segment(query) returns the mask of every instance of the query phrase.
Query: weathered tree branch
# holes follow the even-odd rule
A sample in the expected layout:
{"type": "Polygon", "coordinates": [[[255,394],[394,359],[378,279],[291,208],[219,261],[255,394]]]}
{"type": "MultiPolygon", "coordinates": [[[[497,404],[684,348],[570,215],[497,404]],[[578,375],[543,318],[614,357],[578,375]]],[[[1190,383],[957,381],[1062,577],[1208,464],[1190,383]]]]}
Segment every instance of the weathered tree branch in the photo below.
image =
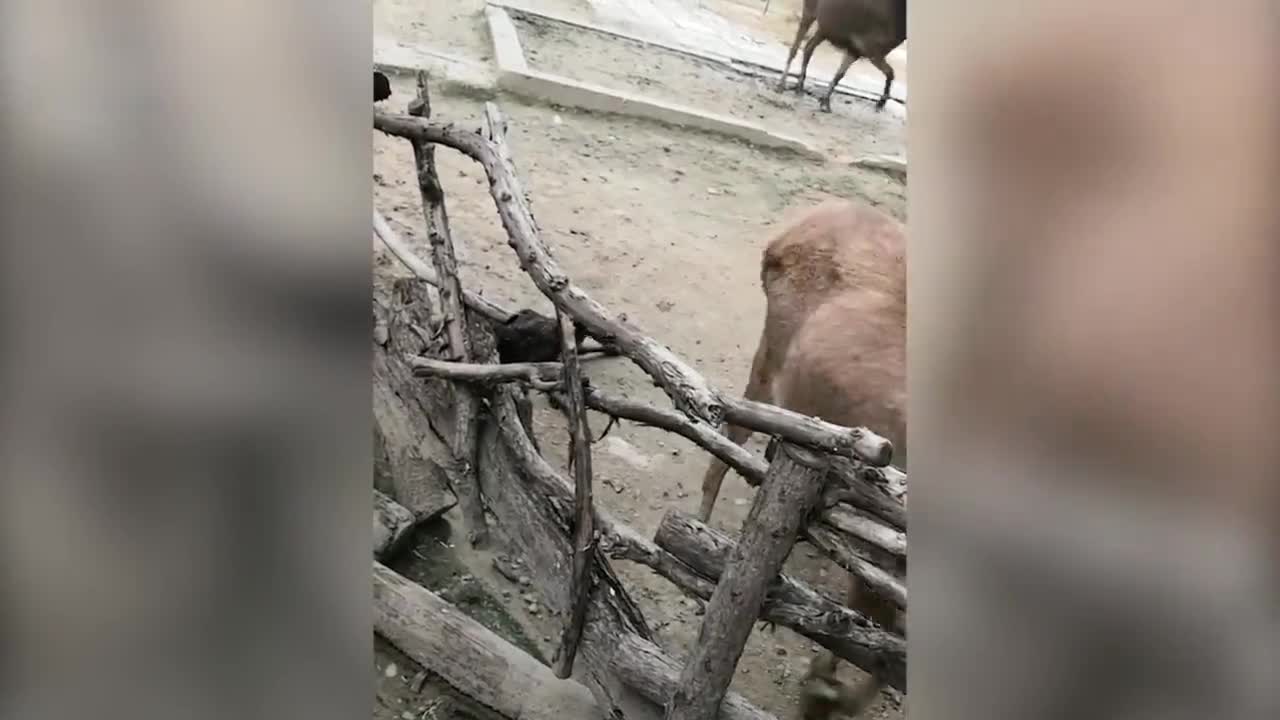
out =
{"type": "Polygon", "coordinates": [[[560,328],[562,359],[567,400],[564,407],[569,429],[571,454],[575,480],[575,503],[572,564],[570,580],[571,609],[562,636],[560,645],[553,659],[553,668],[557,677],[566,678],[571,675],[578,646],[581,638],[591,591],[591,566],[595,556],[596,543],[593,519],[591,436],[588,425],[582,389],[583,385],[577,354],[577,345],[573,323],[567,316],[557,310],[557,318],[560,328]]]}
{"type": "Polygon", "coordinates": [[[739,659],[762,607],[767,587],[778,574],[795,541],[802,523],[821,495],[827,470],[825,457],[783,444],[775,455],[765,480],[756,494],[739,542],[731,552],[708,605],[698,637],[687,659],[678,686],[667,707],[666,720],[697,720],[714,717],[727,692],[739,659]]]}
{"type": "Polygon", "coordinates": [[[374,630],[415,661],[473,699],[507,717],[531,720],[583,720],[601,717],[601,711],[586,688],[574,681],[555,678],[550,670],[535,659],[459,611],[439,596],[375,562],[373,566],[374,630]]]}
{"type": "Polygon", "coordinates": [[[561,387],[563,366],[560,362],[487,364],[455,362],[420,356],[411,359],[410,364],[416,376],[440,378],[478,384],[494,384],[506,382],[523,382],[537,389],[550,390],[561,387]]]}
{"type": "Polygon", "coordinates": [[[907,608],[907,590],[905,584],[892,574],[867,557],[867,547],[860,547],[848,537],[824,523],[810,523],[803,532],[807,540],[842,567],[865,583],[872,589],[902,609],[907,608]]]}
{"type": "MultiPolygon", "coordinates": [[[[417,177],[439,288],[444,327],[453,359],[468,362],[473,359],[461,284],[457,275],[457,263],[443,193],[436,170],[433,144],[423,139],[412,139],[417,177]]],[[[445,469],[460,500],[467,523],[469,540],[473,546],[484,545],[488,535],[483,503],[475,470],[478,431],[477,398],[472,389],[464,385],[454,384],[453,389],[456,412],[454,435],[448,439],[452,456],[445,469]]],[[[424,119],[430,116],[430,100],[426,72],[418,71],[418,97],[410,106],[409,113],[424,119]]]]}
{"type": "Polygon", "coordinates": [[[846,533],[905,562],[907,554],[907,539],[905,533],[885,526],[868,513],[852,507],[838,505],[824,511],[821,518],[833,527],[846,533]]]}

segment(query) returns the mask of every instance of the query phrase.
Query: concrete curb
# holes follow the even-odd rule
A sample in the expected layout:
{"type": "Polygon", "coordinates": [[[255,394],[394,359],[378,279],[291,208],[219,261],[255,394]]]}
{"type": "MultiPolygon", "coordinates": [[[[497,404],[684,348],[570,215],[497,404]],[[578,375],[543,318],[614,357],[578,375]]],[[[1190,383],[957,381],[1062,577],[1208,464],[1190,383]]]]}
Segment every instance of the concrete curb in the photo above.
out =
{"type": "Polygon", "coordinates": [[[718,133],[764,147],[788,150],[812,159],[824,160],[825,156],[803,141],[769,131],[759,125],[677,104],[649,98],[532,69],[528,65],[513,22],[505,9],[498,4],[488,4],[486,13],[499,69],[497,83],[502,90],[532,99],[580,109],[648,119],[675,126],[692,128],[718,133]]]}
{"type": "Polygon", "coordinates": [[[390,75],[415,75],[420,68],[430,74],[433,88],[438,87],[444,90],[453,90],[489,98],[496,96],[498,81],[497,74],[488,66],[463,58],[421,48],[408,46],[383,38],[374,38],[374,68],[390,75]]]}

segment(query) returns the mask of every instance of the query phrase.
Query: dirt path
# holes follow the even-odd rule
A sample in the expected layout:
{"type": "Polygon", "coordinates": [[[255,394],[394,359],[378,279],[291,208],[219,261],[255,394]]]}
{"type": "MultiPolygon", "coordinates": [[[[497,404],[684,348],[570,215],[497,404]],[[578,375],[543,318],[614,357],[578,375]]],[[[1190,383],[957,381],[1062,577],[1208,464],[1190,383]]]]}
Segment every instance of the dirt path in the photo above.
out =
{"type": "MultiPolygon", "coordinates": [[[[529,105],[505,96],[498,99],[509,118],[513,151],[546,238],[568,273],[599,301],[657,336],[728,392],[741,392],[760,330],[764,305],[759,285],[759,254],[781,216],[830,196],[858,197],[903,218],[906,189],[881,174],[849,168],[846,162],[819,163],[706,134],[686,132],[651,123],[529,105]]],[[[901,151],[903,129],[844,108],[831,115],[786,108],[770,90],[676,58],[645,54],[632,46],[613,48],[597,39],[569,39],[546,29],[526,46],[539,52],[535,62],[554,64],[592,41],[590,61],[577,64],[583,78],[616,86],[630,75],[648,78],[695,105],[756,109],[772,123],[791,123],[826,148],[847,141],[846,153],[901,151]]],[[[625,423],[594,448],[598,503],[650,537],[667,508],[695,511],[706,455],[683,439],[625,423]]],[[[509,305],[549,311],[549,306],[520,269],[506,243],[479,167],[453,152],[440,150],[439,162],[465,284],[509,305]]],[[[797,685],[815,646],[784,628],[773,634],[755,633],[743,657],[733,688],[780,718],[794,715],[797,685]]],[[[374,202],[406,240],[427,256],[410,149],[402,142],[374,133],[374,202]]],[[[697,634],[700,617],[694,604],[647,570],[619,562],[617,567],[668,651],[680,658],[697,634]]],[[[561,622],[541,610],[533,614],[525,591],[493,571],[490,554],[473,552],[458,541],[452,548],[463,571],[503,603],[533,644],[549,657],[561,622]]],[[[607,360],[586,366],[592,382],[613,394],[667,402],[648,380],[623,361],[607,360]]],[[[432,47],[475,56],[469,0],[434,18],[430,38],[455,37],[432,47]],[[455,36],[441,24],[457,22],[455,36]]],[[[739,477],[729,474],[717,508],[716,526],[736,530],[745,516],[752,492],[739,477]]],[[[842,593],[845,576],[802,546],[789,561],[790,570],[836,593],[842,593]]],[[[537,411],[539,438],[551,461],[565,468],[565,436],[561,418],[542,404],[537,411]]],[[[433,102],[436,117],[478,127],[483,105],[467,98],[439,95],[433,102]]],[[[405,271],[388,255],[375,247],[375,291],[405,271]]],[[[427,701],[390,696],[377,714],[394,719],[427,701]]],[[[404,108],[413,88],[396,78],[388,107],[404,108]]],[[[901,709],[883,698],[869,717],[901,717],[901,709]]],[[[435,581],[446,586],[458,577],[448,573],[435,581]]],[[[604,419],[593,415],[593,426],[603,429],[604,419]]],[[[379,668],[391,659],[379,651],[379,668]]],[[[849,679],[862,673],[845,668],[849,679]]]]}

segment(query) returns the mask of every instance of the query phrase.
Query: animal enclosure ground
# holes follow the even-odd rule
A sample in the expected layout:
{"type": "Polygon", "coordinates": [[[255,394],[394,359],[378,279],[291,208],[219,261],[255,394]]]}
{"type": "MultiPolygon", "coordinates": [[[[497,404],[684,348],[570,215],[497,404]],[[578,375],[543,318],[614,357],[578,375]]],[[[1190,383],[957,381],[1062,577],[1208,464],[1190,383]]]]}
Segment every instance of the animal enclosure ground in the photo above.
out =
{"type": "MultiPolygon", "coordinates": [[[[730,392],[741,393],[763,322],[764,300],[759,281],[760,254],[777,223],[787,214],[832,196],[859,198],[905,220],[905,188],[885,175],[836,161],[814,162],[789,153],[759,149],[717,135],[684,131],[649,122],[528,104],[504,95],[497,99],[510,121],[509,142],[546,241],[572,279],[614,312],[622,313],[695,365],[712,382],[730,392]]],[[[800,125],[804,134],[850,158],[864,152],[902,153],[903,127],[891,118],[865,120],[837,103],[836,114],[819,117],[812,97],[794,111],[781,106],[772,89],[681,58],[584,37],[571,41],[553,27],[535,38],[522,31],[533,66],[714,110],[757,107],[766,127],[800,125]],[[653,86],[622,85],[632,73],[649,79],[653,86]],[[571,73],[566,66],[576,56],[579,69],[571,73]]],[[[624,422],[593,448],[597,503],[650,538],[666,509],[695,512],[708,455],[680,437],[624,422]]],[[[481,169],[469,160],[442,147],[437,153],[464,285],[506,305],[550,312],[550,305],[520,269],[499,222],[481,169]]],[[[771,634],[757,630],[748,644],[732,688],[781,719],[794,716],[799,682],[816,646],[783,627],[771,634]]],[[[501,547],[475,551],[466,545],[457,508],[446,515],[455,527],[451,548],[439,545],[520,627],[546,658],[551,655],[564,618],[550,616],[527,589],[493,568],[501,547]]],[[[374,205],[419,255],[429,257],[409,144],[374,132],[374,205]]],[[[618,561],[616,567],[671,657],[682,660],[701,623],[698,605],[645,568],[618,561]]],[[[583,367],[594,385],[612,394],[667,404],[660,390],[624,360],[590,361],[583,367]]],[[[788,561],[788,570],[841,597],[848,576],[802,544],[788,561]]],[[[745,517],[753,491],[732,472],[725,482],[712,525],[735,533],[745,517]]],[[[536,427],[543,452],[560,469],[567,467],[565,423],[559,414],[537,400],[536,427]]],[[[439,93],[432,99],[435,119],[478,127],[484,111],[480,101],[439,93]]],[[[474,46],[474,13],[435,13],[428,40],[449,36],[448,23],[458,23],[459,44],[430,46],[460,54],[474,46]]],[[[408,272],[374,241],[374,292],[385,296],[392,279],[408,272]]],[[[388,109],[402,112],[414,92],[411,79],[395,77],[388,109]]],[[[901,718],[901,708],[883,698],[868,716],[901,718]]],[[[409,574],[429,585],[451,584],[451,579],[415,577],[409,561],[409,574]]],[[[596,435],[605,428],[604,416],[590,414],[596,435]]],[[[843,676],[853,680],[862,673],[846,666],[843,676]]],[[[379,649],[379,668],[391,657],[379,649]]],[[[759,437],[749,447],[762,451],[759,437]]]]}
{"type": "MultiPolygon", "coordinates": [[[[901,146],[904,126],[886,113],[875,113],[872,101],[840,95],[833,96],[832,114],[819,111],[817,98],[792,92],[796,78],[790,76],[786,93],[775,90],[780,74],[767,73],[755,78],[716,63],[650,45],[587,31],[574,31],[556,22],[516,15],[514,19],[530,67],[610,88],[709,110],[758,124],[770,130],[804,140],[832,157],[897,151],[901,146]]],[[[810,76],[805,85],[810,90],[825,90],[826,84],[810,76]]],[[[798,59],[792,71],[799,69],[798,59]]]]}

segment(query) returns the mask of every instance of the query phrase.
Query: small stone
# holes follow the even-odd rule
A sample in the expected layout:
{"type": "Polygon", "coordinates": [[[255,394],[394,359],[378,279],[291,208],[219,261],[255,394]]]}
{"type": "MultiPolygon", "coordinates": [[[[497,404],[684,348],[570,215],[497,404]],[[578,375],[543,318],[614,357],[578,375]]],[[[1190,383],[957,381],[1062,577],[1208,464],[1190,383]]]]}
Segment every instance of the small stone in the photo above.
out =
{"type": "Polygon", "coordinates": [[[518,583],[523,587],[529,587],[531,584],[531,579],[527,576],[520,576],[518,579],[518,583]]]}
{"type": "Polygon", "coordinates": [[[707,189],[707,194],[714,196],[718,196],[722,194],[722,191],[716,188],[712,187],[707,189]]]}
{"type": "Polygon", "coordinates": [[[401,714],[401,718],[404,720],[413,720],[415,716],[411,711],[406,711],[401,714]]]}
{"type": "Polygon", "coordinates": [[[785,648],[780,647],[775,650],[777,656],[784,657],[788,654],[785,648]]]}
{"type": "Polygon", "coordinates": [[[563,121],[560,115],[559,116],[558,114],[553,116],[553,124],[557,125],[561,125],[563,121]]]}
{"type": "Polygon", "coordinates": [[[387,678],[394,678],[398,674],[398,669],[395,663],[389,663],[384,670],[384,676],[387,678]]]}

